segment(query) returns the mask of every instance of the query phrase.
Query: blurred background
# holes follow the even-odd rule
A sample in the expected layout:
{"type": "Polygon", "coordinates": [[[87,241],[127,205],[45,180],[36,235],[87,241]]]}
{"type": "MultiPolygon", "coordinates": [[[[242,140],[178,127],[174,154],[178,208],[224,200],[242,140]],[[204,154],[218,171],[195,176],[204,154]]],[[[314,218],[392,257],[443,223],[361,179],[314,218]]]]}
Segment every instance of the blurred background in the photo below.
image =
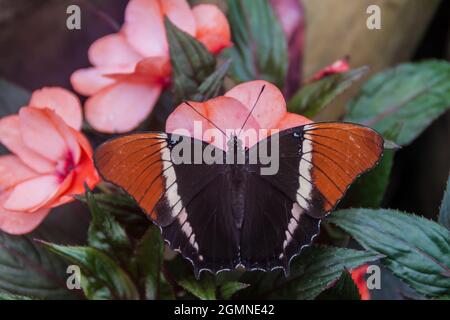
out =
{"type": "MultiPolygon", "coordinates": [[[[369,64],[373,73],[406,61],[417,61],[425,59],[450,59],[450,0],[303,0],[305,25],[305,39],[302,66],[298,71],[306,79],[320,69],[336,60],[349,55],[352,68],[369,64]],[[382,30],[368,30],[366,26],[367,6],[377,4],[381,7],[382,30]]],[[[88,66],[87,53],[90,44],[100,36],[117,31],[122,22],[126,0],[0,0],[0,77],[13,82],[29,90],[56,85],[70,88],[69,77],[74,70],[88,66]],[[72,4],[80,5],[82,12],[82,29],[70,31],[66,27],[66,8],[72,4]]],[[[435,220],[450,169],[450,112],[436,120],[416,141],[397,152],[391,181],[382,206],[412,212],[435,220]]],[[[338,119],[346,103],[358,90],[357,86],[343,95],[327,109],[321,117],[326,120],[338,119]]],[[[0,104],[1,115],[6,112],[0,104]]]]}

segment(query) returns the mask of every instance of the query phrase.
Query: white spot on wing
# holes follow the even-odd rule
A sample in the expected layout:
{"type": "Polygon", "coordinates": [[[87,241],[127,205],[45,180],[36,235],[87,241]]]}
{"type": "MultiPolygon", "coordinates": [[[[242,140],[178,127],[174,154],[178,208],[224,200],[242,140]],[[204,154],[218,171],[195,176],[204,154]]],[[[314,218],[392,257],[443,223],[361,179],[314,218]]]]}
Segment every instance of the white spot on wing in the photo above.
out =
{"type": "MultiPolygon", "coordinates": [[[[288,224],[288,231],[285,232],[285,236],[286,236],[285,240],[283,243],[283,249],[285,249],[289,245],[292,240],[292,236],[297,228],[300,220],[301,215],[304,213],[304,209],[301,207],[296,203],[294,203],[291,212],[291,218],[288,224]]],[[[280,259],[282,256],[281,254],[280,259]]]]}
{"type": "Polygon", "coordinates": [[[311,199],[312,185],[311,180],[312,182],[311,168],[312,170],[312,154],[313,146],[311,140],[304,139],[302,146],[302,157],[299,164],[299,188],[297,192],[300,196],[297,195],[297,201],[305,210],[309,210],[309,203],[311,199]]]}

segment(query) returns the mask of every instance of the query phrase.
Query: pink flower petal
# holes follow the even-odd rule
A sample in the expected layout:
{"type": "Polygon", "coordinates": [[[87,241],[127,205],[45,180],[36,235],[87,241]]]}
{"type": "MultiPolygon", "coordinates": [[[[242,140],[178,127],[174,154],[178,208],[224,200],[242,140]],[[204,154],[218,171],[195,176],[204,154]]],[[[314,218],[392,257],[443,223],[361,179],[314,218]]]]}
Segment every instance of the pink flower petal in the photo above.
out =
{"type": "Polygon", "coordinates": [[[198,111],[196,112],[185,103],[180,104],[169,116],[166,122],[166,132],[172,133],[185,134],[200,140],[202,140],[203,135],[203,131],[208,129],[210,126],[209,122],[204,118],[207,117],[206,108],[206,104],[198,102],[188,102],[198,111]],[[196,126],[198,128],[202,128],[202,130],[195,130],[196,126]],[[181,129],[187,132],[178,131],[181,129]],[[198,113],[204,116],[205,117],[201,117],[198,113]]]}
{"type": "Polygon", "coordinates": [[[106,66],[129,65],[135,64],[143,58],[129,44],[121,33],[116,33],[105,36],[95,41],[89,48],[88,54],[90,62],[95,66],[106,66]]]}
{"type": "Polygon", "coordinates": [[[58,178],[54,175],[44,175],[33,179],[28,180],[17,185],[13,188],[11,193],[3,205],[6,210],[21,211],[31,211],[41,208],[39,207],[54,196],[58,190],[59,185],[58,178]]]}
{"type": "Polygon", "coordinates": [[[131,0],[128,4],[125,13],[125,22],[123,26],[124,32],[129,43],[142,55],[146,57],[155,56],[168,56],[168,46],[163,19],[164,15],[167,15],[171,21],[181,29],[194,36],[196,27],[194,17],[186,0],[131,0]]]}
{"type": "Polygon", "coordinates": [[[232,45],[230,27],[227,19],[220,9],[217,6],[209,4],[202,4],[194,7],[193,11],[196,21],[197,27],[196,38],[206,46],[208,50],[214,53],[218,53],[222,50],[232,45]]]}
{"type": "Polygon", "coordinates": [[[50,210],[48,209],[42,209],[32,213],[26,212],[14,211],[8,210],[3,207],[5,200],[9,197],[9,193],[2,193],[0,196],[0,230],[10,234],[16,235],[20,235],[28,233],[34,230],[45,218],[48,214],[50,210]]]}
{"type": "Polygon", "coordinates": [[[247,109],[249,111],[252,109],[260,93],[263,86],[265,85],[265,88],[252,114],[259,124],[261,128],[276,128],[276,125],[286,113],[286,102],[280,90],[272,84],[266,81],[258,80],[240,84],[226,93],[225,96],[234,98],[241,102],[247,109]]]}
{"type": "Polygon", "coordinates": [[[195,36],[196,28],[196,23],[194,15],[190,7],[188,2],[185,0],[159,0],[161,7],[163,16],[167,16],[173,24],[174,24],[179,28],[192,36],[195,36]]]}
{"type": "MultiPolygon", "coordinates": [[[[227,132],[228,138],[223,135],[220,130],[214,127],[211,123],[204,119],[184,103],[177,107],[167,120],[166,125],[166,132],[182,133],[178,130],[183,129],[197,139],[201,139],[222,149],[227,150],[226,144],[233,133],[237,135],[248,114],[248,109],[235,99],[226,97],[218,97],[202,103],[191,103],[199,112],[216,125],[223,131],[227,132]],[[194,121],[199,121],[195,124],[194,125],[194,121]]],[[[258,141],[258,130],[260,127],[256,120],[251,115],[241,136],[246,136],[246,131],[251,131],[253,128],[256,134],[243,142],[245,146],[250,146],[258,141]]]]}
{"type": "Polygon", "coordinates": [[[68,191],[76,175],[74,171],[71,171],[65,178],[62,182],[58,176],[58,187],[56,191],[44,202],[39,204],[38,207],[35,207],[34,210],[42,208],[53,208],[64,204],[70,202],[74,200],[74,198],[67,195],[67,191],[68,191]]]}
{"type": "Polygon", "coordinates": [[[123,30],[127,40],[139,54],[146,57],[151,56],[163,56],[167,55],[168,50],[162,15],[159,3],[159,0],[131,0],[128,4],[125,13],[125,22],[123,26],[123,30]]]}
{"type": "Polygon", "coordinates": [[[77,130],[80,130],[82,125],[82,114],[80,101],[77,96],[65,89],[57,87],[46,87],[33,92],[29,105],[34,107],[43,108],[49,108],[53,110],[70,126],[77,130]]]}
{"type": "Polygon", "coordinates": [[[37,175],[37,173],[21,161],[20,158],[14,155],[5,155],[0,157],[0,193],[9,188],[13,187],[19,183],[29,179],[35,178],[37,175]]]}
{"type": "Polygon", "coordinates": [[[73,133],[76,131],[74,128],[67,126],[63,119],[56,114],[57,113],[52,112],[48,109],[46,109],[47,116],[50,120],[54,127],[60,135],[64,140],[68,150],[65,152],[69,152],[71,154],[66,154],[64,160],[67,161],[67,157],[71,157],[74,163],[77,164],[80,158],[81,150],[76,135],[73,133]]]}
{"type": "Polygon", "coordinates": [[[80,69],[74,72],[71,76],[70,80],[73,87],[75,91],[82,95],[86,96],[90,96],[96,93],[107,86],[111,85],[116,81],[112,78],[108,77],[109,74],[122,73],[130,73],[134,71],[135,65],[108,67],[104,67],[90,68],[80,69]]]}
{"type": "Polygon", "coordinates": [[[118,133],[127,132],[135,128],[144,120],[145,120],[152,110],[163,88],[159,85],[149,83],[135,82],[131,80],[129,81],[121,81],[100,91],[100,92],[88,99],[85,105],[86,118],[93,128],[101,132],[110,133],[118,133]]]}
{"type": "Polygon", "coordinates": [[[30,107],[20,108],[19,114],[20,122],[20,130],[23,140],[27,147],[43,156],[56,162],[57,161],[64,158],[68,149],[65,141],[56,128],[47,114],[46,109],[41,109],[30,107]]]}
{"type": "Polygon", "coordinates": [[[134,81],[158,83],[164,86],[170,83],[171,69],[170,59],[167,57],[148,57],[150,58],[145,58],[138,62],[133,72],[123,73],[118,73],[108,74],[107,77],[113,79],[118,82],[121,81],[128,81],[131,77],[134,81]]]}
{"type": "Polygon", "coordinates": [[[86,137],[81,132],[77,131],[74,130],[73,133],[76,137],[79,144],[82,150],[82,152],[86,153],[89,158],[92,158],[93,154],[92,145],[91,147],[90,143],[86,137]]]}
{"type": "Polygon", "coordinates": [[[335,61],[334,63],[324,68],[318,72],[312,77],[310,81],[316,81],[333,74],[347,72],[350,68],[349,62],[349,58],[347,56],[346,58],[335,61]]]}
{"type": "Polygon", "coordinates": [[[291,113],[286,113],[286,115],[280,120],[276,126],[276,128],[280,130],[280,131],[295,127],[296,127],[312,123],[312,121],[307,118],[297,114],[291,113]]]}
{"type": "Polygon", "coordinates": [[[12,152],[18,156],[23,162],[31,168],[40,173],[47,173],[53,171],[55,163],[45,157],[30,149],[23,141],[20,131],[20,120],[18,115],[12,115],[0,119],[0,142],[8,148],[12,152]]]}
{"type": "Polygon", "coordinates": [[[145,76],[149,81],[160,82],[167,82],[166,78],[169,78],[171,74],[171,68],[170,59],[167,57],[149,57],[151,58],[146,58],[140,61],[136,66],[135,73],[141,75],[145,76]]]}

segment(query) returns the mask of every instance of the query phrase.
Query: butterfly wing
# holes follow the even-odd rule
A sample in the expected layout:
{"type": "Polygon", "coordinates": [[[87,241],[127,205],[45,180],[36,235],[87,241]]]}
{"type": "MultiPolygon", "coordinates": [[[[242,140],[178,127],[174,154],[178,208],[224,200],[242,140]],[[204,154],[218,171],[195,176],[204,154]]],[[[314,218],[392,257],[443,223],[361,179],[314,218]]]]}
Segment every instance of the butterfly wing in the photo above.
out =
{"type": "Polygon", "coordinates": [[[205,164],[203,158],[196,160],[196,154],[202,154],[207,147],[209,154],[225,159],[225,153],[211,145],[192,138],[162,133],[139,133],[116,138],[105,143],[96,149],[95,158],[96,166],[104,180],[119,186],[132,196],[151,219],[161,228],[164,239],[169,243],[171,248],[178,251],[192,262],[197,273],[203,269],[208,269],[214,272],[224,269],[233,269],[238,261],[238,231],[233,220],[230,197],[230,191],[223,174],[224,164],[217,163],[205,164]]]}
{"type": "MultiPolygon", "coordinates": [[[[242,260],[246,267],[262,266],[266,270],[281,267],[287,271],[292,257],[299,253],[302,247],[310,244],[314,236],[318,233],[320,220],[335,207],[353,181],[361,174],[372,168],[380,159],[383,148],[383,140],[379,134],[368,128],[353,124],[343,123],[316,123],[282,131],[279,135],[279,168],[277,173],[272,175],[262,175],[260,170],[253,170],[249,179],[246,208],[240,243],[242,260]]],[[[273,136],[251,148],[249,154],[255,153],[265,143],[275,143],[273,136]]]]}

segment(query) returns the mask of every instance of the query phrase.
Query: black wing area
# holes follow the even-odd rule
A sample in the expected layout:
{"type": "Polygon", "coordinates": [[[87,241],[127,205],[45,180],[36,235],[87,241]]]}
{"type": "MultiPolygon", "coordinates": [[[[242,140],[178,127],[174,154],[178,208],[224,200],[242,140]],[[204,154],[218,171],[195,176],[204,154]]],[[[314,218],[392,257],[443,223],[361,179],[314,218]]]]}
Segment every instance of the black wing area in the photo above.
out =
{"type": "Polygon", "coordinates": [[[133,197],[150,218],[161,228],[163,237],[169,244],[171,248],[179,252],[191,261],[197,274],[204,269],[214,272],[225,269],[232,269],[237,265],[239,258],[239,234],[233,219],[230,197],[231,191],[223,174],[225,166],[225,153],[214,146],[189,137],[160,133],[139,133],[113,139],[100,146],[95,152],[95,163],[103,179],[120,187],[133,197]],[[201,153],[214,158],[215,163],[205,163],[205,157],[198,157],[201,153]]]}
{"type": "Polygon", "coordinates": [[[248,178],[246,207],[240,242],[243,265],[249,268],[260,268],[266,270],[281,267],[288,273],[290,259],[300,252],[302,248],[310,244],[319,231],[320,219],[324,218],[336,205],[343,196],[350,184],[361,174],[375,166],[381,156],[383,148],[383,140],[375,131],[359,125],[344,123],[316,123],[289,129],[261,141],[247,152],[249,159],[257,153],[260,160],[260,149],[272,159],[278,161],[278,170],[273,174],[262,174],[262,160],[250,166],[250,177],[248,178]]]}

